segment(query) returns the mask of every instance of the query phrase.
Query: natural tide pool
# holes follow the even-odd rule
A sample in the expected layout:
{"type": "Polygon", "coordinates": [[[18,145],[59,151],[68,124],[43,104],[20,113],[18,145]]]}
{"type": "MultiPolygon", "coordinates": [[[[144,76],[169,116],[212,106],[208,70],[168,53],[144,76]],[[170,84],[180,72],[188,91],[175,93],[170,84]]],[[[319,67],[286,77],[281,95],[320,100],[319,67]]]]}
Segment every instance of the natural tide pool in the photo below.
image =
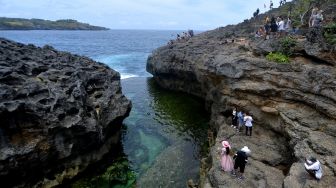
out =
{"type": "Polygon", "coordinates": [[[198,180],[201,154],[207,149],[207,134],[209,115],[204,109],[204,102],[198,98],[182,93],[165,90],[157,86],[153,78],[130,78],[122,80],[123,93],[132,101],[133,106],[129,117],[124,120],[120,151],[108,160],[106,160],[103,171],[101,166],[98,174],[94,173],[85,176],[72,184],[72,187],[110,187],[115,188],[138,187],[154,188],[161,187],[185,187],[188,179],[198,180]]]}

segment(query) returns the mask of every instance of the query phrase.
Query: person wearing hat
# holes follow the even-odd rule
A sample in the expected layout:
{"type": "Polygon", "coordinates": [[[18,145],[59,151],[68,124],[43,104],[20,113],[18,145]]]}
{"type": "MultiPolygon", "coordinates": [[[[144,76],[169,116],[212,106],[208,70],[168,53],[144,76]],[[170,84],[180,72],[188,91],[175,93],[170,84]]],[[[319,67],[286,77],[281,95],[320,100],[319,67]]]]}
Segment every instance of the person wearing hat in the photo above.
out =
{"type": "Polygon", "coordinates": [[[309,174],[313,176],[318,180],[320,180],[322,176],[322,170],[321,163],[314,157],[309,157],[306,161],[304,165],[306,170],[309,174]]]}
{"type": "Polygon", "coordinates": [[[231,172],[233,169],[233,161],[230,155],[229,156],[231,148],[231,147],[228,141],[222,141],[221,144],[222,144],[221,155],[221,167],[223,171],[227,172],[231,172]]]}
{"type": "Polygon", "coordinates": [[[233,175],[236,175],[236,172],[239,166],[239,168],[240,176],[237,178],[243,180],[244,178],[243,174],[245,169],[245,166],[248,160],[248,156],[251,152],[249,148],[246,146],[244,146],[241,150],[236,153],[233,158],[235,159],[233,175]]]}

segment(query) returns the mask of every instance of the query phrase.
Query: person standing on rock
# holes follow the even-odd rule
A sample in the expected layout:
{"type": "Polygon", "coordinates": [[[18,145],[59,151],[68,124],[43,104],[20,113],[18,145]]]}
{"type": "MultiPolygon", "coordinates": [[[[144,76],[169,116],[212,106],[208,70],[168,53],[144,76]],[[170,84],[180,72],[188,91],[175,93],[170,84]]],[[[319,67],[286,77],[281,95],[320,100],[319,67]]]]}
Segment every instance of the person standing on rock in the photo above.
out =
{"type": "Polygon", "coordinates": [[[265,39],[268,39],[268,37],[270,33],[270,20],[269,16],[266,16],[264,25],[265,33],[266,31],[265,39]]]}
{"type": "Polygon", "coordinates": [[[246,113],[245,114],[244,119],[246,130],[246,136],[252,136],[252,125],[253,127],[252,123],[253,119],[252,116],[251,116],[246,113]],[[248,133],[249,131],[249,135],[248,133]]]}
{"type": "Polygon", "coordinates": [[[232,112],[232,122],[231,127],[236,128],[237,128],[238,117],[237,116],[237,110],[235,107],[232,112]]]}
{"type": "Polygon", "coordinates": [[[270,28],[271,36],[274,36],[275,34],[278,30],[278,26],[276,22],[276,20],[274,16],[272,16],[270,24],[270,28]]]}
{"type": "Polygon", "coordinates": [[[304,165],[307,172],[318,180],[320,180],[322,176],[322,170],[321,163],[314,157],[309,157],[306,161],[304,165]]]}
{"type": "Polygon", "coordinates": [[[221,144],[222,144],[221,155],[221,167],[223,171],[227,172],[231,172],[233,169],[233,161],[230,155],[229,156],[231,148],[231,147],[228,141],[222,141],[221,144]]]}
{"type": "Polygon", "coordinates": [[[285,34],[285,23],[281,15],[279,18],[278,16],[278,36],[281,37],[285,34]]]}
{"type": "Polygon", "coordinates": [[[244,115],[242,111],[240,110],[237,115],[238,117],[238,125],[237,132],[240,132],[241,130],[241,128],[244,124],[244,115]]]}
{"type": "Polygon", "coordinates": [[[237,172],[236,172],[239,166],[240,177],[239,175],[238,179],[243,180],[244,178],[243,174],[245,169],[245,166],[248,160],[248,154],[249,156],[251,152],[250,149],[246,146],[244,146],[241,150],[236,153],[233,158],[235,160],[234,167],[233,175],[236,176],[237,174],[237,172]]]}

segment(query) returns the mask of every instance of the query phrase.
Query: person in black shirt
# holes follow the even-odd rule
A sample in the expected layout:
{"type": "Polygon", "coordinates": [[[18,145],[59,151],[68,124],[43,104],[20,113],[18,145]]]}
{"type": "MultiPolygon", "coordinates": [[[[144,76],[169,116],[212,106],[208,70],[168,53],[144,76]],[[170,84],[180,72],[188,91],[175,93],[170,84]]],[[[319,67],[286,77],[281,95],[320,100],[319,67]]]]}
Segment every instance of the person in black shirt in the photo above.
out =
{"type": "Polygon", "coordinates": [[[236,175],[236,172],[239,167],[240,177],[239,175],[238,179],[243,180],[244,178],[243,174],[245,169],[245,166],[248,160],[248,156],[250,153],[251,152],[247,146],[244,146],[241,150],[236,153],[233,158],[235,160],[234,167],[233,175],[236,175]]]}

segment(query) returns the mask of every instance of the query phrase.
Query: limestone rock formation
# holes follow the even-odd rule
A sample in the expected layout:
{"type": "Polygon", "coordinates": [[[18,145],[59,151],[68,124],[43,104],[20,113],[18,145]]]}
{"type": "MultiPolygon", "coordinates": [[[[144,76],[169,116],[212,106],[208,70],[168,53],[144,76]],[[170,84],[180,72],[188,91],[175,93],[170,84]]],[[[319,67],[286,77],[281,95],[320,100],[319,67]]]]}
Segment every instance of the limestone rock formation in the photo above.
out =
{"type": "Polygon", "coordinates": [[[204,98],[208,109],[211,113],[211,124],[217,132],[216,144],[211,148],[210,157],[212,165],[203,183],[203,187],[335,187],[336,177],[336,72],[335,61],[336,53],[332,51],[328,52],[319,49],[315,52],[329,53],[326,59],[319,54],[311,54],[308,50],[314,44],[304,39],[298,41],[299,48],[289,64],[280,64],[266,60],[265,55],[275,47],[270,44],[278,44],[278,40],[251,39],[235,34],[234,38],[226,34],[235,26],[228,27],[202,33],[186,41],[177,41],[171,45],[160,47],[148,58],[147,69],[162,87],[186,92],[204,98]],[[219,167],[219,142],[225,138],[231,142],[234,152],[246,145],[252,149],[252,155],[246,169],[245,175],[247,179],[238,183],[236,179],[221,171],[219,167]],[[243,132],[237,133],[230,127],[231,123],[228,115],[233,107],[237,107],[245,112],[251,113],[254,120],[253,136],[245,136],[243,132]],[[304,159],[310,155],[316,156],[321,162],[323,166],[324,176],[320,182],[310,178],[303,165],[304,159]]]}
{"type": "Polygon", "coordinates": [[[70,54],[70,53],[57,51],[50,46],[46,46],[42,48],[31,45],[24,45],[0,38],[0,177],[1,187],[8,187],[19,186],[30,187],[51,186],[59,184],[65,179],[69,179],[85,169],[89,164],[98,160],[114,146],[119,140],[119,132],[123,118],[128,116],[131,106],[130,101],[121,93],[120,78],[119,73],[109,68],[104,64],[95,62],[88,58],[70,54]]]}

